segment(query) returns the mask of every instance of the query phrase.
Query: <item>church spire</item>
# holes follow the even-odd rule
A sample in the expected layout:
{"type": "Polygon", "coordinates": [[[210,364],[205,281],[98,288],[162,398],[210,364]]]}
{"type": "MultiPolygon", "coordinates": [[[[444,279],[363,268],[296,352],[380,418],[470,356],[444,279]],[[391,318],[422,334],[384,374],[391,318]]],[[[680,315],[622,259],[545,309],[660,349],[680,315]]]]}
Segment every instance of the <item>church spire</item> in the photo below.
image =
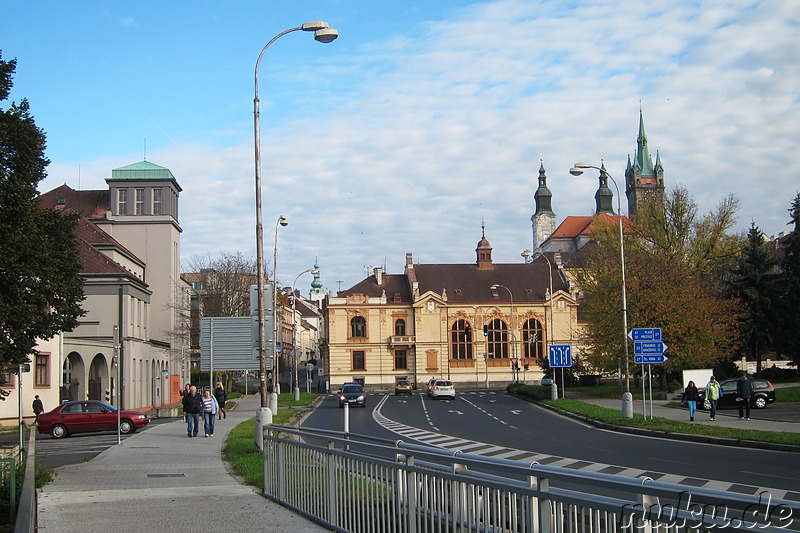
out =
{"type": "Polygon", "coordinates": [[[645,198],[657,196],[663,198],[664,186],[663,177],[664,171],[658,151],[655,166],[650,155],[641,106],[640,113],[639,132],[637,138],[637,149],[632,163],[629,159],[625,174],[626,182],[626,194],[628,202],[628,210],[631,217],[635,212],[637,207],[645,198]]]}
{"type": "Polygon", "coordinates": [[[608,175],[603,161],[602,164],[599,179],[599,187],[595,195],[596,203],[596,214],[603,213],[614,215],[613,204],[613,193],[608,186],[608,175]]]}
{"type": "Polygon", "coordinates": [[[533,249],[536,250],[540,248],[543,242],[545,242],[555,230],[556,215],[552,210],[552,194],[547,185],[547,179],[545,169],[543,165],[543,159],[540,154],[540,164],[538,182],[538,188],[534,194],[535,208],[535,213],[531,216],[533,236],[533,249]]]}

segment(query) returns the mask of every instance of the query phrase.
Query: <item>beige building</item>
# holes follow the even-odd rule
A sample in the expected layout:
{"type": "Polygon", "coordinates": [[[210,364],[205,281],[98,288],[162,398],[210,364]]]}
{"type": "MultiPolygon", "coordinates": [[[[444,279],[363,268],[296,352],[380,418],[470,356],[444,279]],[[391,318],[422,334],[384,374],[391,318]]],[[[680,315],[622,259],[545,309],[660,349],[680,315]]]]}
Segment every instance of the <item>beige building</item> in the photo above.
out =
{"type": "Polygon", "coordinates": [[[327,336],[322,345],[325,374],[333,391],[345,381],[357,381],[372,390],[390,390],[398,380],[407,379],[421,388],[432,377],[452,379],[460,388],[470,388],[502,386],[516,380],[535,383],[543,376],[541,365],[550,344],[572,344],[577,341],[579,328],[575,292],[556,253],[537,256],[530,262],[515,264],[494,264],[490,242],[483,235],[476,249],[476,262],[469,264],[415,264],[411,254],[407,254],[404,274],[391,275],[375,268],[374,274],[348,289],[327,298],[323,314],[327,336]]]}
{"type": "MultiPolygon", "coordinates": [[[[43,194],[39,204],[44,208],[73,211],[81,215],[76,232],[82,260],[85,298],[82,308],[86,311],[75,330],[40,345],[40,354],[46,354],[47,367],[33,365],[30,375],[23,374],[23,416],[32,417],[33,394],[40,394],[47,411],[63,400],[89,399],[106,400],[124,407],[143,409],[176,401],[184,376],[188,344],[188,298],[190,286],[179,277],[180,239],[181,230],[178,220],[178,198],[181,188],[169,170],[149,162],[142,162],[112,170],[107,190],[76,191],[65,185],[43,194]],[[114,365],[115,350],[119,353],[119,368],[114,365]]],[[[0,420],[16,419],[16,402],[0,403],[0,420]]],[[[15,395],[19,389],[11,379],[3,388],[15,395]]]]}

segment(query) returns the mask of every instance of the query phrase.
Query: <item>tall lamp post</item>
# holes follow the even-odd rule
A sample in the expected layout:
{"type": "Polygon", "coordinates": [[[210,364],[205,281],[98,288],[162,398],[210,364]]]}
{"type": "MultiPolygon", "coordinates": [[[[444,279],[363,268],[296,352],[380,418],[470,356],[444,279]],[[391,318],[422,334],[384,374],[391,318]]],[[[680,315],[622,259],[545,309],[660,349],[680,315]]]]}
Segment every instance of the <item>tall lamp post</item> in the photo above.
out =
{"type": "Polygon", "coordinates": [[[292,285],[292,347],[293,369],[294,374],[293,378],[294,388],[293,386],[294,400],[299,401],[300,397],[300,393],[298,381],[297,353],[296,340],[297,336],[296,317],[296,295],[295,288],[297,280],[305,273],[312,273],[316,274],[318,271],[314,268],[309,268],[297,275],[292,285]]]}
{"type": "MultiPolygon", "coordinates": [[[[510,301],[510,331],[512,339],[512,357],[517,360],[515,366],[519,364],[517,354],[516,337],[514,331],[515,324],[514,323],[514,316],[513,295],[509,288],[503,285],[499,284],[494,284],[489,288],[492,290],[497,290],[498,287],[502,287],[509,293],[510,301]]],[[[517,371],[515,368],[515,376],[517,371]]],[[[518,381],[518,378],[515,380],[518,381]]]]}
{"type": "MultiPolygon", "coordinates": [[[[625,261],[624,250],[624,238],[621,205],[621,196],[619,188],[614,178],[608,173],[603,165],[599,167],[586,163],[577,163],[570,169],[570,173],[575,176],[581,175],[585,169],[596,169],[611,180],[615,187],[617,194],[617,200],[618,208],[617,213],[619,233],[620,256],[621,266],[622,315],[623,321],[622,335],[624,358],[625,390],[622,396],[622,418],[633,418],[633,410],[632,395],[630,391],[629,359],[628,348],[627,300],[626,293],[625,261]]],[[[620,373],[622,370],[622,365],[618,365],[620,373]]]]}
{"type": "Polygon", "coordinates": [[[301,26],[285,30],[274,37],[264,46],[259,55],[255,66],[254,77],[254,131],[255,153],[255,188],[256,210],[256,232],[258,308],[259,348],[259,362],[261,393],[261,408],[268,408],[268,395],[266,383],[267,370],[266,349],[266,336],[264,286],[264,259],[262,213],[261,184],[260,123],[258,88],[258,72],[262,57],[271,44],[284,35],[298,30],[313,31],[315,40],[324,43],[330,43],[338,37],[338,31],[328,27],[328,23],[320,21],[306,22],[301,26]]]}
{"type": "Polygon", "coordinates": [[[279,227],[286,227],[288,224],[288,220],[284,215],[280,215],[276,222],[273,253],[273,289],[272,294],[273,324],[273,379],[274,391],[280,395],[279,361],[278,342],[278,332],[280,331],[278,322],[277,293],[277,253],[278,231],[279,227]]]}
{"type": "MultiPolygon", "coordinates": [[[[473,305],[473,309],[475,310],[475,323],[477,326],[477,317],[480,310],[483,328],[487,328],[486,315],[492,310],[500,310],[499,306],[490,306],[489,311],[483,312],[483,307],[477,305],[473,305]]],[[[488,365],[488,356],[490,355],[488,351],[488,340],[485,336],[484,341],[484,353],[483,351],[484,358],[485,376],[484,385],[487,390],[489,388],[488,365]]],[[[476,376],[477,374],[477,361],[476,363],[476,376]]]]}
{"type": "MultiPolygon", "coordinates": [[[[532,255],[532,261],[539,257],[544,258],[548,264],[549,288],[550,292],[549,294],[550,322],[550,332],[549,339],[545,347],[554,343],[554,313],[553,302],[554,296],[553,287],[552,268],[553,266],[549,259],[541,250],[537,249],[535,252],[531,250],[526,250],[523,254],[527,260],[528,254],[532,255]]],[[[562,370],[562,397],[565,398],[565,393],[563,367],[562,370]]]]}

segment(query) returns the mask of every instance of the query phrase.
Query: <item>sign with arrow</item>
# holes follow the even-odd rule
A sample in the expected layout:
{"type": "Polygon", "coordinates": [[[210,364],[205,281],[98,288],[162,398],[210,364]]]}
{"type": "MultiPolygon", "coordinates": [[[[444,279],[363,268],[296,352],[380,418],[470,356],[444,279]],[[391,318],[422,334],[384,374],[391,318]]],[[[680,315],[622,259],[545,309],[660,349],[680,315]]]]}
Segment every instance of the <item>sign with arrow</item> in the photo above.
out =
{"type": "Polygon", "coordinates": [[[631,340],[636,341],[662,341],[661,332],[661,328],[634,328],[629,332],[628,336],[631,340]]]}
{"type": "Polygon", "coordinates": [[[573,366],[571,350],[571,345],[551,345],[549,348],[549,365],[551,368],[566,367],[571,367],[573,366]]]}
{"type": "Polygon", "coordinates": [[[668,361],[668,357],[662,354],[657,354],[655,355],[635,355],[635,364],[662,364],[668,361]]]}
{"type": "Polygon", "coordinates": [[[661,341],[638,341],[634,343],[634,355],[662,355],[667,350],[668,346],[661,341]]]}

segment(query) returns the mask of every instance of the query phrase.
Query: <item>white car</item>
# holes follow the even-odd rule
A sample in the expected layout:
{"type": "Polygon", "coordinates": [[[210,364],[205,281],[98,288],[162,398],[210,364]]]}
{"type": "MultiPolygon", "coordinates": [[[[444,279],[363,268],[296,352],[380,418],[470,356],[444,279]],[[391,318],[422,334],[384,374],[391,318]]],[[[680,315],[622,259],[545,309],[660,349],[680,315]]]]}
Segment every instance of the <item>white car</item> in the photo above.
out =
{"type": "Polygon", "coordinates": [[[455,399],[455,387],[452,381],[448,380],[440,380],[435,381],[432,385],[429,391],[429,394],[432,399],[436,399],[442,397],[453,399],[455,399]]]}

